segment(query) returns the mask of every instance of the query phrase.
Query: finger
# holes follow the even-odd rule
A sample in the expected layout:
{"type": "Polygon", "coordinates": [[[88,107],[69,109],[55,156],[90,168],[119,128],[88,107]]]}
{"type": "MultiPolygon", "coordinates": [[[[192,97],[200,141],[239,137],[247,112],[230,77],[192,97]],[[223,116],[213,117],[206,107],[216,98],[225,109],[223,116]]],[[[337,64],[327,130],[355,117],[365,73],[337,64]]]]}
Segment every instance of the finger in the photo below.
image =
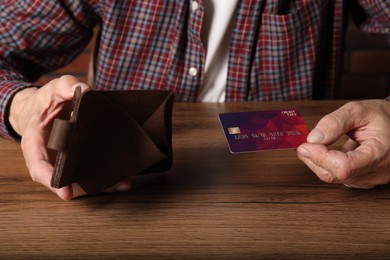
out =
{"type": "MultiPolygon", "coordinates": [[[[60,198],[66,201],[79,197],[81,197],[87,195],[87,194],[81,187],[78,183],[74,183],[72,184],[59,189],[55,189],[55,191],[60,198]]],[[[105,190],[104,192],[107,193],[122,192],[127,191],[131,189],[131,182],[130,180],[126,180],[121,182],[110,188],[105,190]]]]}
{"type": "Polygon", "coordinates": [[[51,185],[51,180],[53,171],[53,167],[48,160],[49,155],[44,152],[48,150],[43,149],[45,148],[40,148],[39,145],[35,146],[33,145],[25,144],[23,140],[26,140],[22,138],[23,143],[23,147],[28,147],[28,149],[23,149],[23,151],[26,162],[27,167],[33,180],[34,181],[43,185],[58,195],[62,199],[67,201],[74,198],[86,195],[86,193],[78,184],[74,184],[58,189],[53,188],[51,185]]]}
{"type": "Polygon", "coordinates": [[[122,192],[127,191],[131,189],[131,182],[130,180],[127,180],[120,182],[114,186],[105,190],[104,192],[109,193],[118,192],[122,192]]]}
{"type": "Polygon", "coordinates": [[[69,185],[55,190],[56,193],[62,200],[67,201],[71,200],[73,197],[73,190],[71,185],[69,185]]]}
{"type": "Polygon", "coordinates": [[[372,173],[367,173],[365,174],[345,181],[344,184],[346,187],[358,189],[371,189],[378,185],[386,184],[385,179],[383,173],[374,172],[372,173]]]}
{"type": "Polygon", "coordinates": [[[74,198],[79,197],[87,195],[87,194],[81,187],[78,183],[73,183],[71,184],[72,190],[73,191],[72,198],[74,198]]]}
{"type": "Polygon", "coordinates": [[[346,152],[355,150],[360,144],[357,142],[351,139],[348,139],[343,145],[341,149],[341,151],[346,152]]]}
{"type": "Polygon", "coordinates": [[[72,184],[61,188],[56,190],[57,195],[62,199],[66,201],[70,200],[74,198],[81,197],[87,195],[87,194],[81,187],[78,183],[72,183],[72,184]]]}
{"type": "Polygon", "coordinates": [[[315,173],[318,178],[322,181],[328,183],[338,183],[334,176],[330,173],[324,169],[316,165],[309,159],[302,157],[304,158],[300,158],[307,166],[311,171],[315,173]]]}
{"type": "Polygon", "coordinates": [[[354,178],[351,178],[347,180],[339,180],[332,174],[326,170],[315,164],[311,160],[306,157],[302,157],[298,154],[299,159],[301,159],[308,167],[310,169],[316,174],[319,179],[327,183],[341,183],[348,187],[352,188],[361,189],[371,189],[378,185],[386,184],[390,181],[388,173],[386,174],[375,172],[367,173],[354,178]]]}
{"type": "Polygon", "coordinates": [[[43,135],[36,134],[30,129],[27,134],[22,137],[21,144],[23,155],[32,180],[43,185],[52,191],[56,193],[56,189],[51,186],[51,180],[53,171],[53,167],[51,163],[52,158],[53,154],[49,153],[49,152],[45,147],[43,139],[43,135]]]}
{"type": "Polygon", "coordinates": [[[307,141],[311,143],[331,144],[341,137],[344,134],[354,129],[364,125],[366,120],[364,115],[365,111],[362,105],[358,102],[350,102],[345,105],[337,110],[329,114],[322,118],[308,136],[307,141]]]}
{"type": "Polygon", "coordinates": [[[346,187],[356,189],[372,189],[377,185],[361,184],[344,184],[346,187]]]}
{"type": "Polygon", "coordinates": [[[41,98],[39,103],[42,104],[41,113],[41,121],[43,121],[45,125],[49,125],[55,117],[64,118],[68,118],[71,112],[72,108],[70,101],[74,98],[75,89],[80,86],[82,91],[86,91],[89,90],[89,86],[86,84],[79,81],[75,78],[70,76],[67,77],[63,76],[53,83],[51,85],[45,86],[45,93],[39,98],[41,98]]]}
{"type": "Polygon", "coordinates": [[[308,167],[310,169],[316,174],[319,179],[327,183],[334,183],[343,184],[348,187],[352,188],[369,189],[375,187],[375,185],[371,184],[370,185],[368,181],[358,180],[339,180],[332,174],[326,170],[315,164],[309,159],[305,157],[298,155],[299,159],[301,159],[308,167]]]}
{"type": "Polygon", "coordinates": [[[365,189],[372,188],[378,185],[384,185],[390,182],[390,177],[389,170],[385,169],[386,170],[382,170],[373,172],[369,172],[359,176],[351,178],[345,181],[344,184],[350,185],[350,186],[365,188],[365,189]]]}
{"type": "Polygon", "coordinates": [[[56,95],[61,101],[65,101],[72,100],[74,97],[75,90],[77,87],[81,87],[81,91],[84,92],[86,91],[90,88],[87,84],[73,78],[69,79],[65,78],[64,80],[62,76],[57,82],[54,87],[53,90],[56,95]]]}
{"type": "Polygon", "coordinates": [[[331,174],[335,180],[339,180],[341,182],[361,175],[370,171],[371,166],[375,159],[373,153],[372,146],[368,145],[362,145],[353,151],[345,153],[340,151],[333,150],[329,150],[323,145],[306,143],[299,146],[297,150],[299,157],[308,159],[315,165],[323,169],[331,174]]]}
{"type": "Polygon", "coordinates": [[[29,165],[28,166],[28,167],[32,180],[43,185],[47,188],[54,192],[56,192],[56,190],[52,187],[51,186],[51,180],[53,167],[46,161],[42,160],[39,161],[33,161],[35,162],[29,165]]]}
{"type": "Polygon", "coordinates": [[[298,158],[304,162],[310,170],[314,172],[320,180],[321,180],[327,183],[338,183],[336,178],[328,171],[317,165],[310,160],[307,156],[303,156],[302,153],[307,153],[302,151],[303,148],[298,148],[297,150],[298,154],[298,158]]]}
{"type": "Polygon", "coordinates": [[[43,87],[42,86],[42,90],[46,91],[46,96],[55,96],[53,97],[60,99],[56,102],[61,102],[65,101],[72,100],[74,96],[74,92],[76,88],[76,87],[80,86],[83,92],[89,89],[89,86],[85,83],[81,82],[78,78],[69,75],[65,75],[51,81],[43,87]]]}
{"type": "Polygon", "coordinates": [[[49,154],[48,154],[41,136],[35,134],[30,130],[26,135],[22,137],[21,144],[23,154],[25,159],[26,165],[28,169],[33,180],[40,183],[49,188],[51,188],[50,183],[53,167],[49,162],[49,154]]]}

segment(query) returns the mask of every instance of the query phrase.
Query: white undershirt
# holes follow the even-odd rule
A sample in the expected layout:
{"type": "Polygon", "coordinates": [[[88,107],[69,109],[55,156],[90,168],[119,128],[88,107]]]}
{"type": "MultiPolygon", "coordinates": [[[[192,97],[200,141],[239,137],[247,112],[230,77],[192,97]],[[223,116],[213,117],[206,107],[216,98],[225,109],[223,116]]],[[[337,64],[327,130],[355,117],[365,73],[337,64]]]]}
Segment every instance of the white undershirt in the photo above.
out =
{"type": "Polygon", "coordinates": [[[203,84],[199,91],[198,101],[205,102],[225,102],[225,91],[228,67],[229,45],[235,18],[235,11],[239,0],[204,0],[205,10],[201,33],[201,38],[206,50],[206,57],[204,79],[203,84]]]}

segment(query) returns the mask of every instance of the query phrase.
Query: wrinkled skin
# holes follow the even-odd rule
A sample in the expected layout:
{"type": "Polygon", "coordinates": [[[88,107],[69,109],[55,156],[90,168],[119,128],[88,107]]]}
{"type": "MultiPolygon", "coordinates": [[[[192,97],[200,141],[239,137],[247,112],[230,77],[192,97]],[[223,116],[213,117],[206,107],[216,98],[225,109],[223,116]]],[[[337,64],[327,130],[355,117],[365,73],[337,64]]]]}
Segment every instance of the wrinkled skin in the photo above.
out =
{"type": "Polygon", "coordinates": [[[337,110],[327,115],[320,120],[317,125],[309,135],[306,143],[297,148],[297,153],[299,158],[322,180],[328,183],[342,183],[349,187],[367,189],[380,185],[387,184],[390,180],[390,102],[383,100],[369,100],[365,101],[356,101],[348,103],[337,110]],[[334,150],[329,150],[326,146],[335,142],[344,134],[348,135],[350,139],[345,143],[340,151],[334,150]]]}

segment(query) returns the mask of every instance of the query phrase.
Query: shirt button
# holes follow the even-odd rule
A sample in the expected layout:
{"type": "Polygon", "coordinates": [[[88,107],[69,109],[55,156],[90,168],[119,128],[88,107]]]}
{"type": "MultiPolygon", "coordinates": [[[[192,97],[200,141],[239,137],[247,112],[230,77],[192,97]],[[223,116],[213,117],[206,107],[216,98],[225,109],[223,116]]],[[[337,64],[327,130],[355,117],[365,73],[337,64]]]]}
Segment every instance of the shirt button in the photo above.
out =
{"type": "Polygon", "coordinates": [[[193,76],[194,78],[198,73],[198,72],[197,68],[193,67],[192,66],[189,70],[189,75],[193,76]]]}
{"type": "Polygon", "coordinates": [[[196,1],[192,1],[191,5],[191,9],[193,13],[197,11],[199,7],[199,3],[196,1]]]}

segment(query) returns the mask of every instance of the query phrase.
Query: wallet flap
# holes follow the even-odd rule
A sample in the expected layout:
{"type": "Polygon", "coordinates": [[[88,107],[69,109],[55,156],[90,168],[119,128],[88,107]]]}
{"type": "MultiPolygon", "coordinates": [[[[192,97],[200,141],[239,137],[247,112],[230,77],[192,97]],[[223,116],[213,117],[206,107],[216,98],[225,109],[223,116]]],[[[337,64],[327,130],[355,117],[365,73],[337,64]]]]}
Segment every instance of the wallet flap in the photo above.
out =
{"type": "Polygon", "coordinates": [[[66,120],[64,120],[56,118],[54,121],[51,134],[48,143],[47,147],[50,149],[57,151],[66,151],[68,142],[72,131],[73,124],[66,120]]]}
{"type": "Polygon", "coordinates": [[[145,122],[142,126],[145,131],[154,142],[159,148],[161,152],[167,156],[166,160],[157,163],[147,170],[148,171],[156,172],[165,171],[169,169],[172,163],[172,138],[172,118],[173,96],[172,92],[157,109],[153,113],[145,122]]]}
{"type": "Polygon", "coordinates": [[[126,110],[128,114],[136,120],[161,151],[166,157],[165,159],[159,162],[142,172],[143,173],[168,171],[172,164],[172,111],[174,100],[174,94],[171,92],[163,90],[140,90],[136,91],[112,91],[100,92],[116,104],[126,110]],[[148,104],[141,106],[139,104],[148,104]]]}
{"type": "Polygon", "coordinates": [[[171,113],[173,102],[173,94],[170,94],[160,105],[149,117],[143,124],[142,126],[145,131],[160,149],[163,153],[168,154],[171,152],[169,145],[171,142],[170,138],[172,130],[171,113]]]}
{"type": "MultiPolygon", "coordinates": [[[[166,104],[169,99],[170,101],[174,93],[164,90],[131,90],[129,91],[104,91],[98,92],[106,97],[126,111],[129,115],[141,125],[143,125],[155,112],[160,106],[166,104]]],[[[171,115],[171,110],[168,110],[170,117],[171,115]]]]}

